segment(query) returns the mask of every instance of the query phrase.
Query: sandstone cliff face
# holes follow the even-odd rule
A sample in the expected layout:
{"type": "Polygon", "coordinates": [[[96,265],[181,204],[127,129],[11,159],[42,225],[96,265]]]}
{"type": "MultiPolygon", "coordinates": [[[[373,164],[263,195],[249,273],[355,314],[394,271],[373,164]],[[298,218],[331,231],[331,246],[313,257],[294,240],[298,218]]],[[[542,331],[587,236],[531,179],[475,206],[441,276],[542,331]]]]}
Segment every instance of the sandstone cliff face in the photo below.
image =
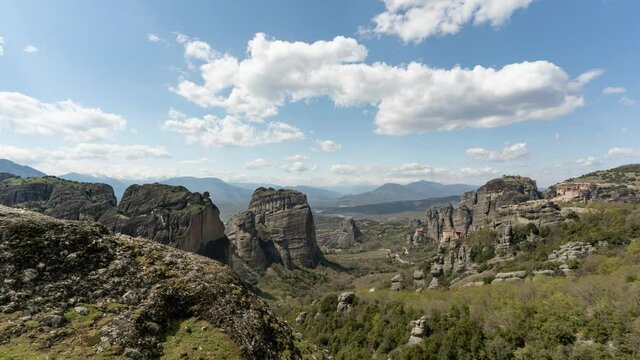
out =
{"type": "Polygon", "coordinates": [[[361,241],[361,237],[362,235],[360,230],[354,219],[350,217],[342,217],[344,218],[337,219],[331,222],[331,229],[323,229],[323,232],[318,231],[317,236],[317,241],[319,245],[329,248],[347,248],[353,246],[361,241]]]}
{"type": "Polygon", "coordinates": [[[224,226],[220,219],[220,213],[218,209],[211,201],[208,194],[192,193],[183,187],[158,184],[148,184],[144,185],[132,185],[126,190],[120,203],[116,209],[112,209],[99,219],[109,230],[132,236],[142,237],[183,250],[199,254],[225,262],[229,262],[230,254],[229,242],[224,233],[224,226]]]}
{"type": "Polygon", "coordinates": [[[69,181],[47,176],[40,178],[7,178],[0,182],[0,204],[8,206],[25,208],[43,213],[60,219],[75,220],[87,220],[96,221],[105,213],[116,206],[116,198],[110,185],[102,184],[84,183],[69,181]]]}
{"type": "MultiPolygon", "coordinates": [[[[0,206],[0,311],[2,315],[0,353],[13,357],[13,350],[20,349],[14,358],[118,358],[155,359],[171,349],[166,347],[167,335],[173,324],[198,319],[198,328],[192,328],[195,336],[214,333],[216,341],[230,341],[237,352],[230,358],[267,359],[300,358],[300,351],[295,348],[292,333],[287,324],[275,317],[264,303],[248,290],[228,268],[216,262],[151,241],[112,234],[100,224],[59,220],[33,212],[0,206]]],[[[217,354],[209,354],[195,347],[189,354],[197,358],[222,358],[217,354]]]]}
{"type": "Polygon", "coordinates": [[[258,269],[265,269],[274,263],[279,263],[288,268],[303,267],[311,268],[317,266],[324,258],[317,244],[313,216],[305,195],[297,191],[259,188],[254,192],[247,211],[236,215],[227,224],[227,234],[239,256],[250,265],[258,269]]]}

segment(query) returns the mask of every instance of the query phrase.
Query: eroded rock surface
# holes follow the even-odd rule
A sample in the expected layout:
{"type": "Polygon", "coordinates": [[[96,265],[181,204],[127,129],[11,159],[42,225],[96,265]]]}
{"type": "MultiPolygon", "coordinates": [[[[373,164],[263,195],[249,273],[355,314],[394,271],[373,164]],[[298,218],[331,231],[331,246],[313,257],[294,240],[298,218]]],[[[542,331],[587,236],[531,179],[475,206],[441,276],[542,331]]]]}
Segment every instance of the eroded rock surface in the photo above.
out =
{"type": "Polygon", "coordinates": [[[17,207],[36,211],[59,219],[76,220],[97,220],[105,213],[116,206],[116,199],[112,187],[106,184],[74,182],[49,176],[37,178],[25,178],[11,177],[5,175],[0,182],[0,204],[13,207],[17,207]]]}
{"type": "Polygon", "coordinates": [[[252,359],[300,358],[300,353],[294,345],[292,332],[286,324],[273,315],[266,305],[244,286],[235,274],[218,262],[148,240],[113,234],[100,224],[59,220],[33,212],[0,206],[0,272],[3,280],[0,284],[0,307],[3,313],[0,329],[0,349],[21,349],[42,358],[46,355],[58,358],[131,357],[145,359],[159,358],[171,322],[189,318],[197,318],[220,330],[237,346],[240,357],[252,359]]]}
{"type": "Polygon", "coordinates": [[[120,203],[117,208],[110,210],[98,220],[112,231],[136,237],[142,237],[183,250],[199,254],[225,262],[229,262],[231,249],[229,242],[224,233],[224,225],[220,219],[220,212],[210,199],[208,193],[193,193],[181,186],[157,184],[133,185],[126,190],[120,203]]]}
{"type": "Polygon", "coordinates": [[[362,235],[358,226],[353,218],[347,217],[342,217],[336,227],[331,229],[327,229],[322,232],[318,232],[317,237],[317,243],[328,248],[347,248],[361,242],[361,237],[362,235]]]}
{"type": "Polygon", "coordinates": [[[247,211],[236,215],[227,224],[227,234],[240,258],[254,268],[264,270],[274,263],[279,263],[290,269],[297,267],[312,268],[323,262],[324,258],[317,244],[313,216],[305,195],[301,192],[283,189],[279,190],[260,188],[254,192],[247,211]]]}

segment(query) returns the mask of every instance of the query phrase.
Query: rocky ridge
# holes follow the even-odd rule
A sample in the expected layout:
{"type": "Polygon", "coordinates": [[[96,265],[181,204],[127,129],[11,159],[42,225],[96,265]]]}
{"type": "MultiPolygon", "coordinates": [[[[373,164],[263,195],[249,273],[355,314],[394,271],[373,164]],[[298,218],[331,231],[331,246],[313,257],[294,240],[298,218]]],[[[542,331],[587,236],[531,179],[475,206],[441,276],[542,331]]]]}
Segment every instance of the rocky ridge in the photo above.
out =
{"type": "Polygon", "coordinates": [[[5,175],[0,184],[0,204],[8,206],[23,208],[40,212],[60,219],[75,220],[89,220],[96,221],[109,210],[116,206],[116,199],[112,188],[105,184],[83,183],[64,180],[51,176],[28,178],[10,177],[5,175]]]}
{"type": "Polygon", "coordinates": [[[15,350],[32,357],[47,355],[66,358],[125,357],[137,359],[156,359],[162,354],[164,341],[173,322],[191,318],[206,323],[202,330],[214,331],[217,337],[234,345],[239,357],[257,359],[300,358],[300,353],[294,346],[292,333],[288,326],[273,315],[264,303],[255,297],[228,268],[215,261],[148,240],[113,234],[100,224],[59,220],[33,212],[0,206],[0,272],[3,280],[0,284],[0,353],[11,354],[15,350]]]}
{"type": "Polygon", "coordinates": [[[179,249],[199,254],[228,263],[231,257],[229,242],[224,233],[224,225],[220,219],[220,213],[218,209],[212,202],[208,193],[193,193],[181,186],[173,186],[154,183],[156,184],[133,185],[128,188],[119,204],[101,217],[99,221],[112,231],[136,237],[142,237],[175,247],[179,249]]]}
{"type": "Polygon", "coordinates": [[[506,176],[490,181],[475,191],[463,194],[459,206],[455,207],[451,204],[441,208],[427,209],[426,219],[423,225],[424,233],[438,245],[437,254],[432,259],[430,272],[433,277],[448,276],[452,274],[475,274],[477,266],[473,261],[472,247],[463,240],[483,228],[487,227],[499,235],[494,246],[496,256],[487,263],[494,264],[514,259],[511,249],[514,241],[513,231],[514,227],[532,226],[537,229],[559,225],[564,219],[564,215],[559,206],[550,200],[542,199],[534,180],[519,176],[506,176]]]}

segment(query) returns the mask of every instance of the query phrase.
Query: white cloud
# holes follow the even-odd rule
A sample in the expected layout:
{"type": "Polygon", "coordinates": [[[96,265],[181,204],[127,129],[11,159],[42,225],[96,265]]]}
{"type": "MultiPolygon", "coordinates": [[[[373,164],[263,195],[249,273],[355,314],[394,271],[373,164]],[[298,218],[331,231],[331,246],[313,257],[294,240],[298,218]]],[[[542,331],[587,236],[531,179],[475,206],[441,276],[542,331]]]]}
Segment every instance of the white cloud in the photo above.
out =
{"type": "Polygon", "coordinates": [[[468,175],[473,177],[491,175],[497,175],[498,171],[495,169],[490,167],[476,168],[464,167],[460,169],[460,172],[465,175],[468,175]]]}
{"type": "Polygon", "coordinates": [[[334,152],[338,150],[343,146],[331,140],[316,140],[316,143],[323,151],[328,152],[334,152]]]}
{"type": "Polygon", "coordinates": [[[640,148],[617,147],[616,147],[609,149],[606,155],[604,156],[607,158],[615,158],[636,157],[640,157],[640,148]]]}
{"type": "Polygon", "coordinates": [[[107,159],[116,156],[121,156],[126,159],[135,160],[149,158],[170,158],[171,154],[164,147],[141,145],[123,145],[107,144],[81,143],[72,148],[77,157],[84,158],[103,158],[107,159]]]}
{"type": "Polygon", "coordinates": [[[375,24],[375,28],[363,30],[365,32],[398,36],[405,42],[411,42],[418,43],[429,37],[455,34],[459,32],[463,26],[469,23],[476,25],[489,24],[493,27],[499,27],[506,23],[516,10],[526,8],[534,0],[395,0],[384,0],[385,6],[385,11],[375,16],[372,20],[375,24]]]}
{"type": "Polygon", "coordinates": [[[556,133],[554,136],[555,139],[558,140],[562,137],[561,136],[559,133],[556,133]]]}
{"type": "Polygon", "coordinates": [[[23,148],[10,145],[0,145],[0,158],[6,158],[17,162],[29,164],[48,174],[59,175],[70,172],[76,172],[95,175],[104,175],[121,179],[125,178],[134,179],[161,178],[178,175],[174,166],[167,168],[146,165],[147,159],[161,159],[170,157],[169,152],[163,148],[144,145],[128,145],[81,143],[70,147],[62,147],[47,149],[38,147],[28,148],[23,148]]]}
{"type": "Polygon", "coordinates": [[[290,161],[302,161],[307,159],[307,157],[301,154],[296,154],[291,156],[285,157],[285,160],[290,161]]]}
{"type": "Polygon", "coordinates": [[[343,175],[352,175],[361,173],[363,170],[360,168],[356,166],[347,164],[336,164],[331,166],[330,171],[333,173],[343,175]]]}
{"type": "Polygon", "coordinates": [[[78,160],[82,159],[95,160],[106,160],[119,158],[127,160],[137,160],[153,158],[170,158],[171,154],[163,147],[158,147],[143,145],[129,145],[86,143],[81,143],[70,147],[60,147],[56,149],[42,149],[37,147],[28,149],[8,145],[0,146],[0,157],[14,159],[20,161],[26,161],[37,162],[43,160],[78,160]]]}
{"type": "Polygon", "coordinates": [[[602,161],[595,157],[591,156],[588,157],[576,160],[576,164],[577,164],[582,167],[588,167],[602,164],[602,161]]]}
{"type": "Polygon", "coordinates": [[[203,158],[183,160],[179,162],[182,164],[189,165],[203,165],[215,162],[215,160],[207,157],[201,157],[203,158]]]}
{"type": "Polygon", "coordinates": [[[5,41],[4,43],[4,38],[0,36],[0,57],[3,56],[4,56],[4,47],[5,41]]]}
{"type": "Polygon", "coordinates": [[[188,143],[200,143],[206,147],[219,146],[237,146],[241,147],[280,143],[295,140],[303,140],[305,137],[301,130],[291,125],[280,122],[270,122],[259,125],[252,125],[230,115],[221,118],[211,115],[206,115],[202,118],[188,118],[183,114],[172,109],[169,112],[169,119],[164,122],[163,129],[185,135],[188,143]]]}
{"type": "Polygon", "coordinates": [[[240,60],[228,54],[218,55],[199,40],[184,39],[185,56],[204,60],[199,70],[203,80],[202,85],[183,78],[170,90],[201,106],[222,108],[232,115],[258,121],[277,114],[280,107],[290,103],[328,96],[338,107],[347,107],[372,105],[378,108],[375,119],[377,133],[394,135],[454,130],[467,127],[484,128],[501,126],[524,121],[550,119],[566,114],[583,105],[582,87],[603,72],[598,69],[590,70],[572,80],[561,68],[547,61],[526,62],[510,64],[498,69],[487,67],[440,69],[414,62],[400,66],[393,66],[383,63],[366,64],[367,49],[355,40],[339,36],[329,41],[317,41],[313,43],[278,41],[259,33],[248,43],[247,58],[240,60]]]}
{"type": "Polygon", "coordinates": [[[87,108],[68,100],[55,103],[46,103],[34,98],[16,92],[0,92],[0,127],[8,128],[20,134],[27,134],[60,136],[72,141],[89,141],[108,138],[115,132],[125,130],[126,122],[120,115],[103,112],[100,108],[87,108]]]}
{"type": "Polygon", "coordinates": [[[196,39],[192,39],[185,35],[178,32],[176,36],[176,41],[184,45],[185,49],[185,58],[190,58],[199,60],[204,61],[210,61],[214,60],[215,53],[209,44],[203,41],[196,39]]]}
{"type": "Polygon", "coordinates": [[[315,165],[311,167],[309,167],[302,162],[300,161],[296,161],[289,165],[285,165],[287,164],[281,166],[281,169],[287,172],[296,173],[301,173],[309,171],[314,171],[317,169],[317,165],[315,165]]]}
{"type": "Polygon", "coordinates": [[[147,35],[147,37],[148,41],[153,42],[159,42],[163,40],[158,36],[155,34],[151,33],[147,35]]]}
{"type": "Polygon", "coordinates": [[[527,148],[527,143],[517,143],[515,144],[508,145],[501,151],[492,151],[482,148],[470,148],[466,150],[466,155],[471,158],[476,160],[497,161],[503,161],[520,159],[529,155],[530,154],[527,148]]]}
{"type": "Polygon", "coordinates": [[[255,169],[267,168],[272,166],[272,164],[262,158],[257,158],[257,159],[250,161],[246,162],[243,166],[243,168],[248,170],[255,169]]]}
{"type": "Polygon", "coordinates": [[[446,169],[442,168],[434,168],[423,164],[417,163],[406,163],[390,169],[389,172],[391,176],[399,177],[422,178],[426,176],[429,176],[446,173],[446,169]]]}
{"type": "Polygon", "coordinates": [[[32,53],[36,53],[38,52],[38,48],[34,46],[29,44],[23,50],[23,52],[32,53]]]}
{"type": "Polygon", "coordinates": [[[629,98],[625,96],[626,97],[623,97],[618,101],[622,104],[628,106],[632,106],[636,104],[636,100],[629,98]]]}
{"type": "Polygon", "coordinates": [[[622,94],[626,92],[626,89],[622,87],[604,87],[602,91],[603,94],[608,95],[622,94]]]}

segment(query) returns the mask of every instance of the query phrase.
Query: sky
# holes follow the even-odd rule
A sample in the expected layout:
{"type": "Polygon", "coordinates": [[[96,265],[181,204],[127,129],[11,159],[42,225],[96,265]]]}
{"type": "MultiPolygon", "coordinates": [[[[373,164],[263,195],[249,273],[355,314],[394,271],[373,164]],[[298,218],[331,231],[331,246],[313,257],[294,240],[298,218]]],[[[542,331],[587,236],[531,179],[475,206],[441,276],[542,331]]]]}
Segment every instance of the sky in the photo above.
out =
{"type": "Polygon", "coordinates": [[[197,1],[0,1],[0,156],[54,175],[72,172],[132,179],[155,179],[178,176],[213,176],[228,181],[320,186],[361,184],[406,183],[418,180],[478,184],[507,173],[529,176],[545,186],[591,171],[640,161],[640,45],[640,2],[633,0],[449,0],[197,1]]]}

